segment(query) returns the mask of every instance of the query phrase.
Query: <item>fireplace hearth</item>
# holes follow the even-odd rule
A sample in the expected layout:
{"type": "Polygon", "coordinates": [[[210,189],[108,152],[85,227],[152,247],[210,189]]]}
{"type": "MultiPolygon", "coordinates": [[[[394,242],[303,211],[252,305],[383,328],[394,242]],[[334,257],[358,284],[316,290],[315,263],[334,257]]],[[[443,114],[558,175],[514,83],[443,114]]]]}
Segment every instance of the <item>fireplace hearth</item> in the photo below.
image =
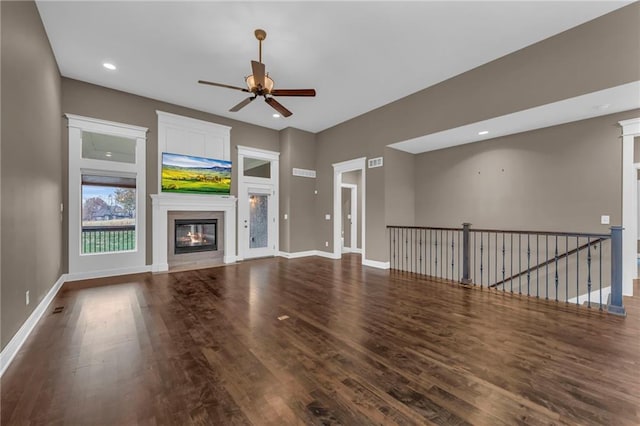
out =
{"type": "Polygon", "coordinates": [[[217,250],[217,219],[175,219],[175,237],[174,254],[182,254],[217,250]]]}

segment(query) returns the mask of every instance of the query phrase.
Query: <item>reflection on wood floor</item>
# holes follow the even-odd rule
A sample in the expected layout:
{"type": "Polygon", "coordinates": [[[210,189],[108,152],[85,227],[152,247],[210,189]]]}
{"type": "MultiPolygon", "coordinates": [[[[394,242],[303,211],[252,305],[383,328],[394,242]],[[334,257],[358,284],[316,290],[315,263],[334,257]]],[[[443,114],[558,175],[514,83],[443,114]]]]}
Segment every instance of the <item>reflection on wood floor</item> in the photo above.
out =
{"type": "Polygon", "coordinates": [[[341,262],[316,257],[291,260],[265,259],[216,268],[166,274],[147,274],[66,285],[2,379],[1,424],[118,424],[215,424],[287,425],[292,424],[476,424],[481,425],[552,424],[640,425],[640,297],[625,299],[629,316],[625,319],[573,307],[434,282],[418,277],[360,266],[359,255],[346,255],[341,262]],[[52,311],[63,305],[60,314],[52,311]]]}

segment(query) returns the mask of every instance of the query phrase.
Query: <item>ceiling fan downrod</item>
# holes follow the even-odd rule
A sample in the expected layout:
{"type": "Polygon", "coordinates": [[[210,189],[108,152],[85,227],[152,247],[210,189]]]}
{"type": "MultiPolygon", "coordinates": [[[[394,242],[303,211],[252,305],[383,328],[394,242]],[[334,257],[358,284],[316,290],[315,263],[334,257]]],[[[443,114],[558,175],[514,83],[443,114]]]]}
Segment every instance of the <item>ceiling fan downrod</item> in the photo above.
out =
{"type": "Polygon", "coordinates": [[[259,40],[259,62],[262,63],[262,41],[266,39],[266,31],[262,29],[256,29],[254,32],[255,37],[259,40]]]}

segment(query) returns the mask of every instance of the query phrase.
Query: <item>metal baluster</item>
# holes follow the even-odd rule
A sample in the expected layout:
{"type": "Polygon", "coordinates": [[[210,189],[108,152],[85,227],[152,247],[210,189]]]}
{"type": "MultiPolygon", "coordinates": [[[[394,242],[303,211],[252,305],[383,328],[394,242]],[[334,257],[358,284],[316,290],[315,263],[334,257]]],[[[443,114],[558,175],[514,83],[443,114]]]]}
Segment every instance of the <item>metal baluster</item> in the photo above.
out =
{"type": "Polygon", "coordinates": [[[591,285],[592,285],[591,280],[591,244],[590,237],[587,237],[588,239],[587,264],[588,270],[587,287],[588,285],[588,302],[587,306],[590,310],[591,307],[590,305],[590,301],[591,285]]]}
{"type": "Polygon", "coordinates": [[[539,236],[540,235],[536,234],[536,298],[539,298],[539,269],[540,264],[539,259],[539,236]]]}
{"type": "Polygon", "coordinates": [[[405,232],[404,241],[404,246],[405,266],[405,271],[409,272],[410,265],[409,252],[409,236],[410,230],[406,228],[405,232]]]}
{"type": "Polygon", "coordinates": [[[495,262],[495,267],[494,272],[495,280],[497,283],[498,279],[498,257],[497,253],[498,241],[498,234],[496,231],[495,236],[494,256],[495,262]]]}
{"type": "Polygon", "coordinates": [[[530,245],[530,234],[527,234],[527,296],[530,296],[530,270],[531,272],[530,263],[531,254],[530,245]]]}
{"type": "Polygon", "coordinates": [[[548,246],[548,235],[546,235],[546,240],[545,244],[546,244],[545,252],[546,266],[545,264],[546,272],[545,270],[546,284],[546,293],[545,300],[548,300],[548,286],[549,280],[548,267],[549,263],[548,246]]]}
{"type": "Polygon", "coordinates": [[[555,239],[555,301],[558,302],[558,290],[559,285],[558,264],[558,237],[556,234],[555,239]]]}
{"type": "Polygon", "coordinates": [[[484,266],[483,261],[484,263],[483,254],[484,249],[483,240],[483,232],[480,232],[480,279],[481,289],[483,286],[483,272],[484,266]]]}
{"type": "Polygon", "coordinates": [[[446,263],[443,264],[444,270],[444,274],[443,274],[445,279],[448,279],[448,263],[449,261],[448,256],[449,232],[448,230],[445,231],[445,239],[446,243],[444,246],[445,253],[446,259],[446,263]]]}
{"type": "Polygon", "coordinates": [[[442,236],[442,228],[440,231],[440,278],[443,278],[444,276],[442,273],[442,267],[446,264],[442,261],[444,261],[444,256],[442,255],[443,251],[442,250],[444,246],[444,239],[442,236]]]}
{"type": "Polygon", "coordinates": [[[454,231],[452,231],[451,240],[451,246],[452,250],[451,255],[451,278],[452,282],[455,278],[454,275],[454,255],[455,251],[454,238],[454,231]]]}
{"type": "Polygon", "coordinates": [[[422,258],[423,260],[422,251],[422,230],[419,230],[419,273],[422,274],[422,258]]]}
{"type": "Polygon", "coordinates": [[[395,253],[393,249],[394,241],[394,236],[395,228],[389,228],[389,256],[392,267],[393,265],[392,269],[395,269],[395,253]]]}
{"type": "Polygon", "coordinates": [[[510,265],[510,291],[513,295],[513,233],[511,233],[510,236],[510,258],[511,256],[510,265]]]}
{"type": "Polygon", "coordinates": [[[487,288],[489,288],[490,283],[491,271],[490,267],[491,263],[490,258],[490,232],[487,232],[487,245],[486,249],[487,255],[487,288]]]}
{"type": "Polygon", "coordinates": [[[398,250],[398,233],[399,229],[398,228],[394,228],[394,240],[393,244],[394,250],[393,248],[394,255],[394,259],[395,269],[397,270],[399,269],[398,250]]]}
{"type": "Polygon", "coordinates": [[[565,303],[569,304],[568,303],[569,298],[568,297],[568,274],[569,270],[568,263],[568,236],[565,236],[565,270],[566,268],[565,275],[565,281],[566,279],[565,286],[565,303]]]}
{"type": "Polygon", "coordinates": [[[477,232],[474,232],[473,235],[473,283],[475,284],[479,281],[476,281],[476,236],[477,232]]]}
{"type": "Polygon", "coordinates": [[[432,250],[433,252],[432,241],[432,231],[430,228],[429,233],[429,274],[432,278],[432,261],[433,255],[432,250]]]}
{"type": "Polygon", "coordinates": [[[599,245],[600,248],[599,253],[599,305],[599,310],[601,311],[603,310],[602,305],[602,242],[603,240],[601,238],[599,245]]]}
{"type": "Polygon", "coordinates": [[[521,262],[522,258],[521,243],[521,238],[522,234],[518,234],[519,242],[518,248],[519,247],[518,254],[518,258],[519,264],[518,262],[518,267],[519,277],[518,275],[519,283],[519,294],[522,294],[522,282],[521,284],[522,276],[522,269],[521,262]]]}
{"type": "Polygon", "coordinates": [[[502,233],[502,288],[503,294],[505,291],[505,241],[505,233],[502,233]]]}
{"type": "Polygon", "coordinates": [[[437,276],[438,270],[438,233],[436,229],[435,236],[435,261],[434,263],[435,273],[437,276]]]}
{"type": "Polygon", "coordinates": [[[580,253],[579,249],[580,245],[579,242],[579,238],[580,237],[576,236],[576,287],[576,304],[579,305],[579,297],[580,293],[579,288],[579,257],[580,253]]]}
{"type": "Polygon", "coordinates": [[[460,257],[460,242],[461,232],[459,231],[457,231],[458,247],[458,254],[457,258],[458,264],[458,281],[461,281],[461,262],[462,264],[460,257]]]}

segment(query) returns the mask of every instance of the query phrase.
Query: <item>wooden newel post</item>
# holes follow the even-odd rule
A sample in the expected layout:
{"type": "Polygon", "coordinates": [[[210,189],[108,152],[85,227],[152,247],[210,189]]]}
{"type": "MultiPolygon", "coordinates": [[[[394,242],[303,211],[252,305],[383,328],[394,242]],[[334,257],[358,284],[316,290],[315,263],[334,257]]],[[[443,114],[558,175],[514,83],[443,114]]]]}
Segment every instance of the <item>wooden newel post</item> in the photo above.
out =
{"type": "Polygon", "coordinates": [[[622,241],[622,232],[624,228],[621,226],[611,226],[611,290],[610,301],[607,308],[609,313],[621,316],[626,316],[626,312],[623,303],[623,276],[622,272],[623,264],[622,241]]]}
{"type": "Polygon", "coordinates": [[[471,284],[470,273],[470,238],[470,223],[463,223],[463,276],[460,283],[467,284],[471,284]]]}

